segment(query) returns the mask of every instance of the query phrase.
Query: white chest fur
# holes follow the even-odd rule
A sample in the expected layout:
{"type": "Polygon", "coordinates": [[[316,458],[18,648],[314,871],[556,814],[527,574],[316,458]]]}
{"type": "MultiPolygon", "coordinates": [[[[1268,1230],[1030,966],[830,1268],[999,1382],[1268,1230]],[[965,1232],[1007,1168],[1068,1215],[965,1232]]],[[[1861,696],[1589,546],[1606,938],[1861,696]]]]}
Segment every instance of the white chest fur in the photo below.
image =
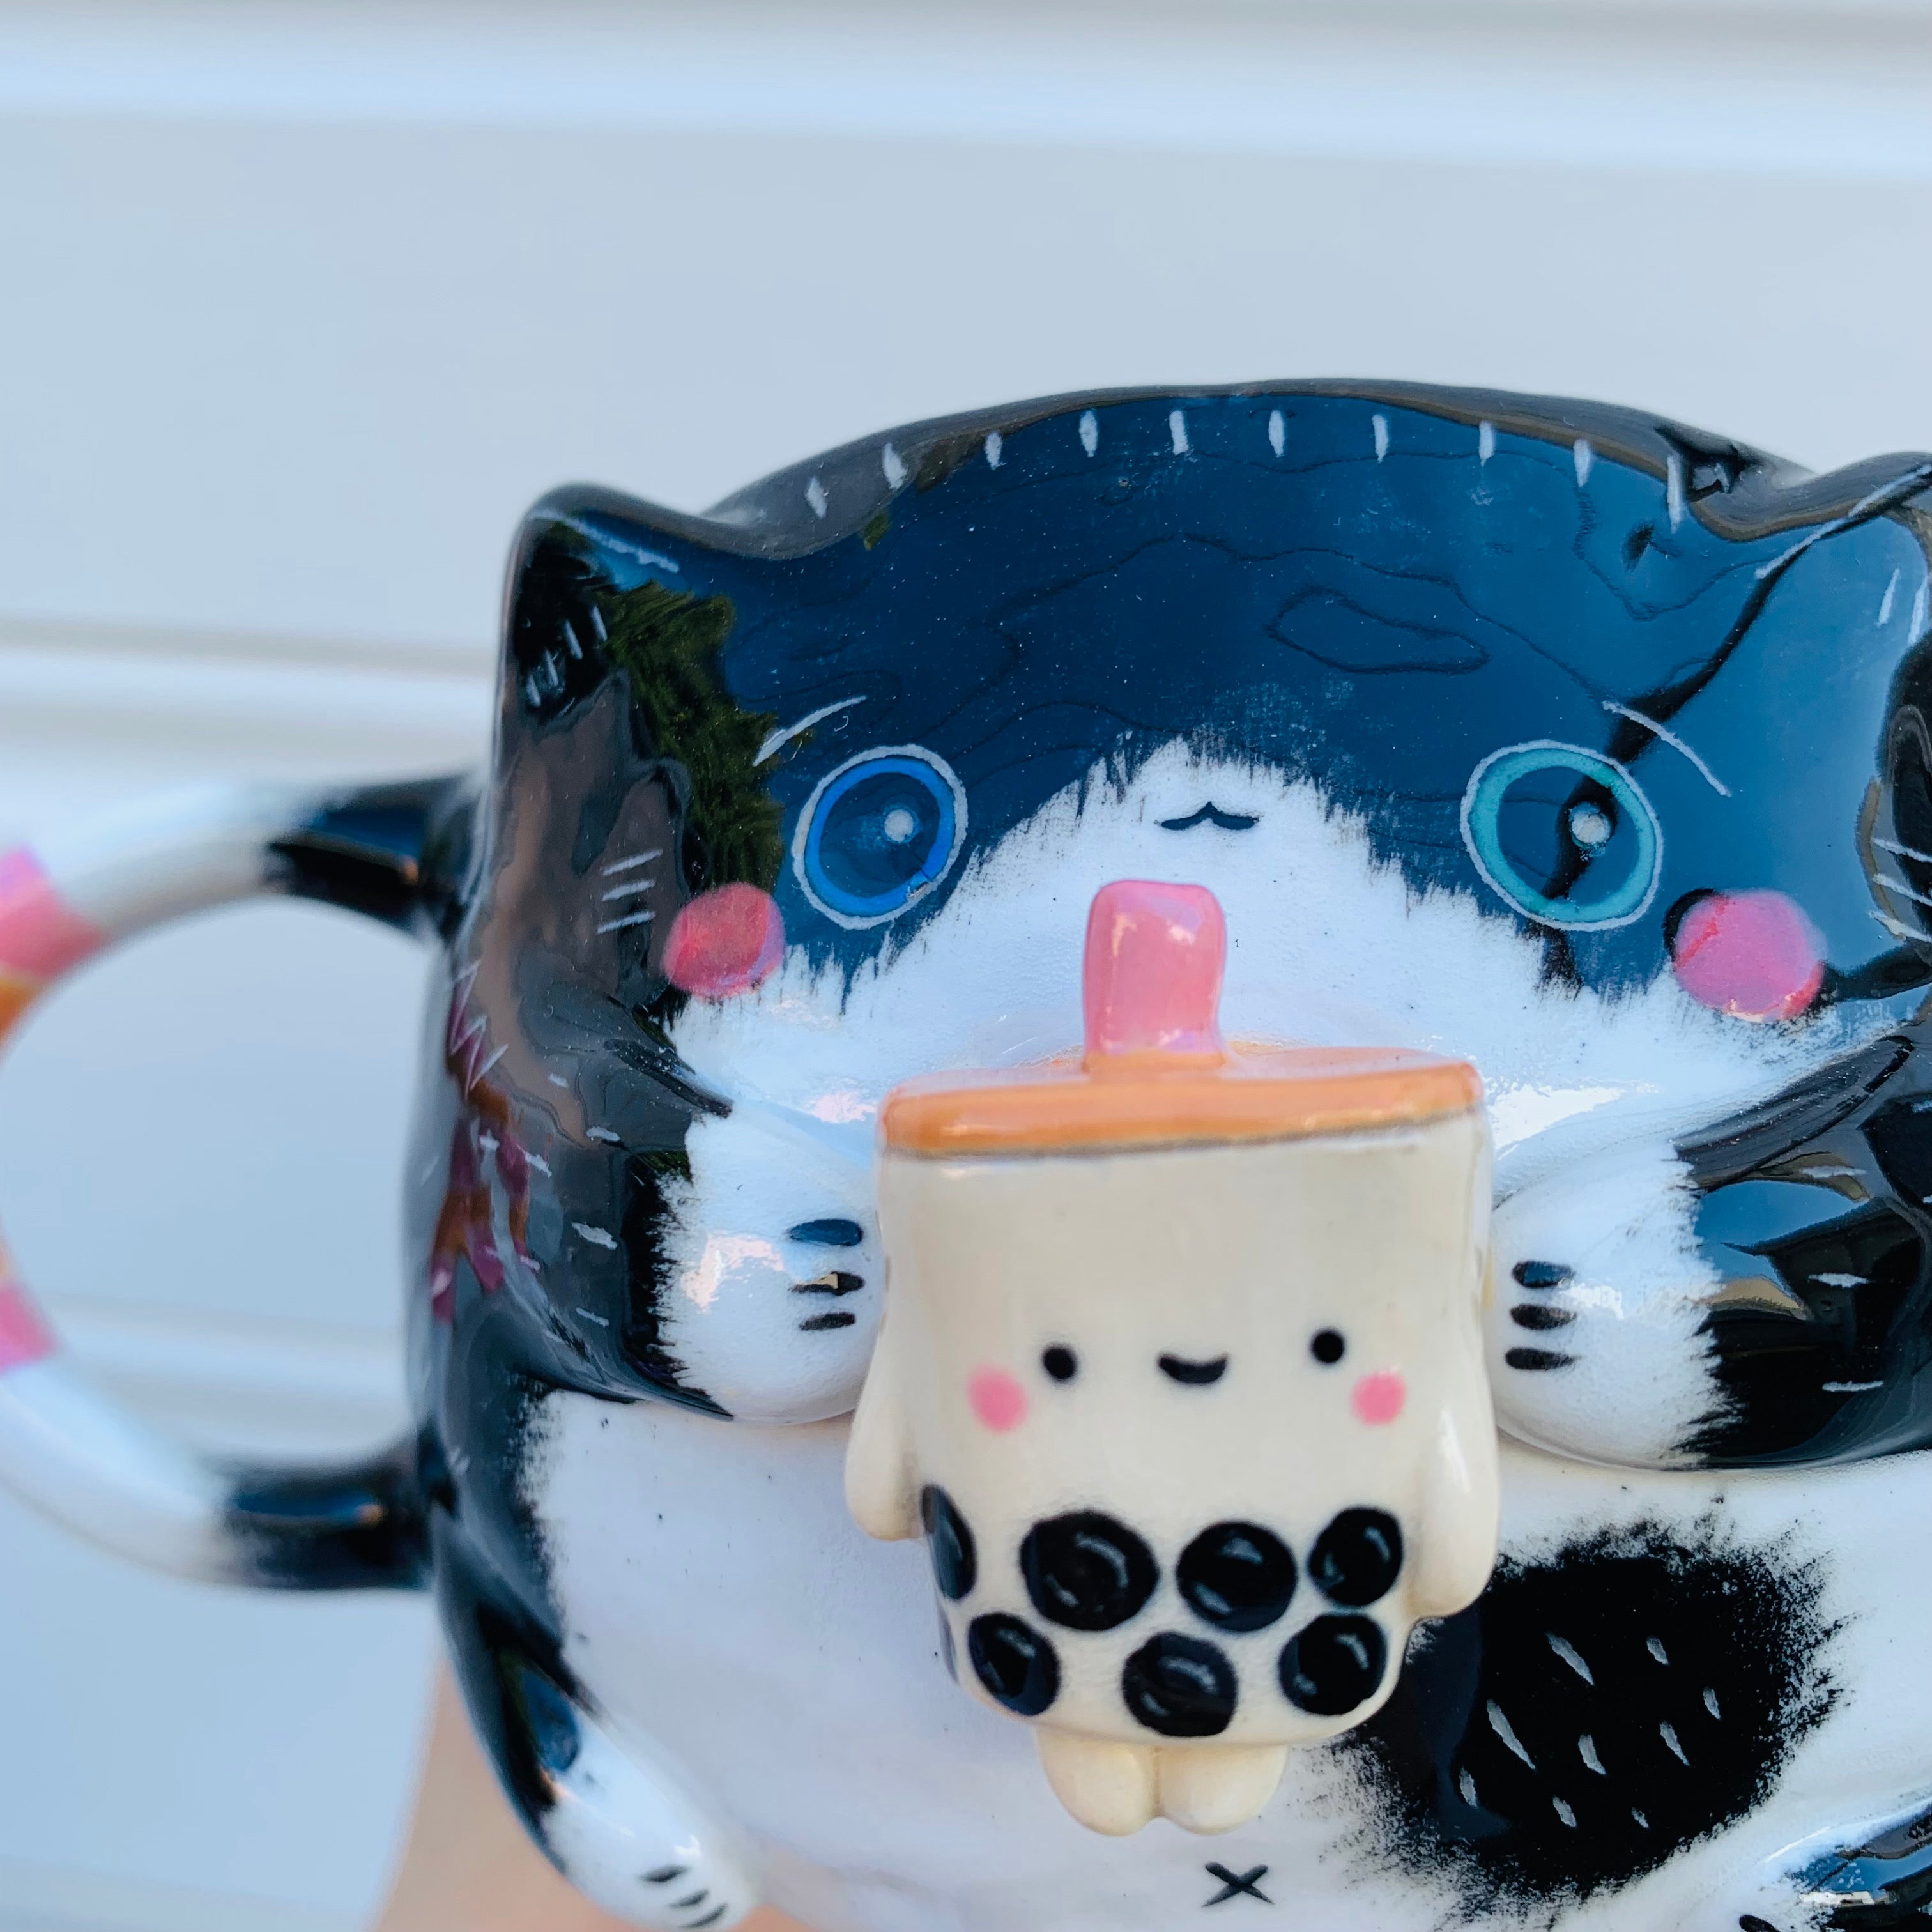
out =
{"type": "MultiPolygon", "coordinates": [[[[650,1737],[673,1753],[763,1848],[771,1897],[824,1932],[1137,1932],[1190,1925],[1221,1886],[1208,1864],[1240,1874],[1265,1864],[1271,1917],[1329,1932],[1423,1932],[1443,1920],[1451,1894],[1384,1856],[1375,1814],[1345,1757],[1319,1748],[1296,1754],[1278,1797],[1255,1824],[1206,1844],[1161,1822],[1126,1840],[1094,1837],[1052,1801],[1024,1730],[962,1699],[943,1670],[932,1587],[919,1548],[869,1542],[846,1516],[841,1489],[845,1424],[764,1427],[561,1394],[550,1399],[530,1486],[550,1555],[568,1658],[618,1738],[650,1737]]],[[[1557,1914],[1562,1926],[1730,1932],[1760,1896],[1774,1924],[1787,1925],[1806,1834],[1880,1820],[1926,1782],[1922,1742],[1932,1729],[1932,1679],[1902,1664],[1918,1654],[1932,1567],[1932,1542],[1916,1532],[1932,1501],[1932,1458],[1918,1455],[1796,1476],[1612,1472],[1504,1447],[1504,1550],[1527,1562],[1582,1533],[1646,1520],[1694,1542],[1786,1544],[1792,1563],[1820,1562],[1824,1665],[1838,1695],[1832,1714],[1799,1744],[1767,1799],[1739,1821],[1630,1886],[1557,1914]]],[[[1262,1913],[1263,1904],[1239,1892],[1216,1910],[1262,1913]]]]}

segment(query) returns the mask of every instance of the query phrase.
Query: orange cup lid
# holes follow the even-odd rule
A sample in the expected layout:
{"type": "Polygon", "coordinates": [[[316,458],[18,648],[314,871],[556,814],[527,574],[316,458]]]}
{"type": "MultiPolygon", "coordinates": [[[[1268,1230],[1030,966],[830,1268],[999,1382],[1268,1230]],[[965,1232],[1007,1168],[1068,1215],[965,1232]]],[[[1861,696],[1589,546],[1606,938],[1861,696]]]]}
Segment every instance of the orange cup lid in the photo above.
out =
{"type": "Polygon", "coordinates": [[[1225,920],[1213,894],[1201,886],[1119,880],[1100,890],[1090,912],[1084,959],[1085,1050],[1082,1059],[1016,1070],[939,1073],[893,1089],[880,1109],[880,1134],[886,1148],[928,1156],[1058,1151],[1292,1138],[1410,1123],[1474,1109],[1483,1098],[1480,1076],[1467,1061],[1407,1049],[1375,1046],[1240,1051],[1224,1043],[1216,1022],[1226,951],[1225,920]]]}

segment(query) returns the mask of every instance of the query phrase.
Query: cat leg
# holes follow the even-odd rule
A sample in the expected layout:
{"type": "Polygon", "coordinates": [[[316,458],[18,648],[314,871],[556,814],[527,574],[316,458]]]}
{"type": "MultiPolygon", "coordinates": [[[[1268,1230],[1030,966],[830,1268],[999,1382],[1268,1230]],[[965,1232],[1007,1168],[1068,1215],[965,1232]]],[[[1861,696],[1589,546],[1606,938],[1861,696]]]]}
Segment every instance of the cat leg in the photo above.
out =
{"type": "Polygon", "coordinates": [[[1286,1767],[1288,1750],[1286,1745],[1166,1747],[1157,1751],[1158,1796],[1161,1814],[1188,1831],[1212,1834],[1232,1830],[1253,1821],[1273,1797],[1286,1767]]]}
{"type": "Polygon", "coordinates": [[[592,1709],[547,1632],[503,1602],[500,1593],[476,1588],[481,1567],[458,1552],[459,1535],[439,1524],[435,1574],[454,1661],[472,1723],[513,1804],[548,1857],[576,1889],[620,1918],[662,1932],[733,1927],[760,1900],[756,1857],[740,1828],[685,1771],[644,1738],[614,1733],[592,1709]]]}
{"type": "Polygon", "coordinates": [[[1111,1836],[1126,1836],[1141,1829],[1156,1815],[1159,1800],[1156,1754],[1150,1746],[1091,1738],[1048,1726],[1039,1726],[1034,1732],[1040,1763],[1054,1793],[1074,1819],[1096,1832],[1111,1836]]]}

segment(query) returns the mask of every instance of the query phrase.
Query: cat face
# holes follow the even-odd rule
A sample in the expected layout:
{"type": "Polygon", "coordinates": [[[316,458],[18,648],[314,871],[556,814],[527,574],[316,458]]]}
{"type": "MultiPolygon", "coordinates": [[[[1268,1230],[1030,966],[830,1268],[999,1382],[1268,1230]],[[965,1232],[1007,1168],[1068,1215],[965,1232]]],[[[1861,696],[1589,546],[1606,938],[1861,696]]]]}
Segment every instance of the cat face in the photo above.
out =
{"type": "Polygon", "coordinates": [[[467,1002],[500,1059],[470,1049],[457,1083],[496,1096],[518,1148],[536,1156],[510,1280],[554,1371],[613,1392],[648,1388],[746,1420],[809,1420],[850,1407],[868,1362],[883,1287],[871,1204],[872,1117],[888,1088],[922,1070],[1036,1060],[1078,1040],[1081,928],[1094,891],[1123,876],[1198,882],[1222,901],[1231,938],[1225,1024],[1237,1038],[1414,1046],[1470,1058],[1484,1075],[1498,1157],[1493,1360],[1500,1412],[1531,1438],[1608,1459],[1672,1460],[1736,1408],[1709,1312],[1734,1268],[1699,1231],[1712,1198],[1686,1148],[1906,1025],[1927,974],[1918,818],[1928,818],[1910,648],[1926,628],[1926,556],[1908,504],[1932,470],[1894,458],[1854,476],[1800,484],[1760,458],[1633,415],[1444,393],[1268,393],[1094,400],[854,446],[692,520],[579,491],[534,512],[514,571],[495,804],[471,922],[458,942],[467,1002]]]}

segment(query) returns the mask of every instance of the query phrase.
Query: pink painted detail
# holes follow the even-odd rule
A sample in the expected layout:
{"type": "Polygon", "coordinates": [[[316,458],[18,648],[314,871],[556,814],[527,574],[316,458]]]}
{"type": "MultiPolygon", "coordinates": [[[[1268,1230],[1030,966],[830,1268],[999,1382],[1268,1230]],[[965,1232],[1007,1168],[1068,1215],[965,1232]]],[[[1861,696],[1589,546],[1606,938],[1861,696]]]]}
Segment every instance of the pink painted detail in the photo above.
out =
{"type": "Polygon", "coordinates": [[[1359,1378],[1352,1392],[1351,1405],[1356,1418],[1369,1425],[1384,1425],[1398,1419],[1406,1403],[1406,1388],[1403,1376],[1397,1371],[1372,1372],[1359,1378]]]}
{"type": "Polygon", "coordinates": [[[1226,950],[1226,925],[1222,910],[1212,892],[1200,886],[1122,880],[1104,886],[1095,896],[1089,914],[1082,974],[1087,1064],[1113,1056],[1154,1052],[1220,1056],[1223,1050],[1218,1027],[1218,1009],[1226,950]]]}
{"type": "Polygon", "coordinates": [[[23,1288],[12,1282],[0,1282],[0,1373],[46,1359],[56,1351],[57,1341],[33,1300],[23,1288]]]}
{"type": "Polygon", "coordinates": [[[1774,890],[1713,893],[1695,902],[1684,915],[1672,943],[1672,965],[1678,982],[1690,996],[1707,1007],[1736,1017],[1757,1021],[1788,1020],[1804,1012],[1816,998],[1824,979],[1823,940],[1803,910],[1790,897],[1774,890]]]}
{"type": "Polygon", "coordinates": [[[1029,1406],[1025,1390],[1016,1378],[1003,1370],[982,1367],[974,1371],[968,1380],[968,1398],[976,1416],[986,1426],[998,1432],[1005,1432],[1018,1426],[1024,1419],[1029,1406]]]}
{"type": "Polygon", "coordinates": [[[752,988],[770,976],[782,959],[785,943],[782,917],[773,898],[749,884],[729,884],[698,896],[681,908],[673,922],[662,956],[662,970],[674,985],[686,992],[709,998],[723,998],[752,988]]]}
{"type": "Polygon", "coordinates": [[[100,949],[110,935],[63,904],[52,880],[31,850],[16,847],[0,855],[0,968],[30,977],[50,981],[100,949]]]}

